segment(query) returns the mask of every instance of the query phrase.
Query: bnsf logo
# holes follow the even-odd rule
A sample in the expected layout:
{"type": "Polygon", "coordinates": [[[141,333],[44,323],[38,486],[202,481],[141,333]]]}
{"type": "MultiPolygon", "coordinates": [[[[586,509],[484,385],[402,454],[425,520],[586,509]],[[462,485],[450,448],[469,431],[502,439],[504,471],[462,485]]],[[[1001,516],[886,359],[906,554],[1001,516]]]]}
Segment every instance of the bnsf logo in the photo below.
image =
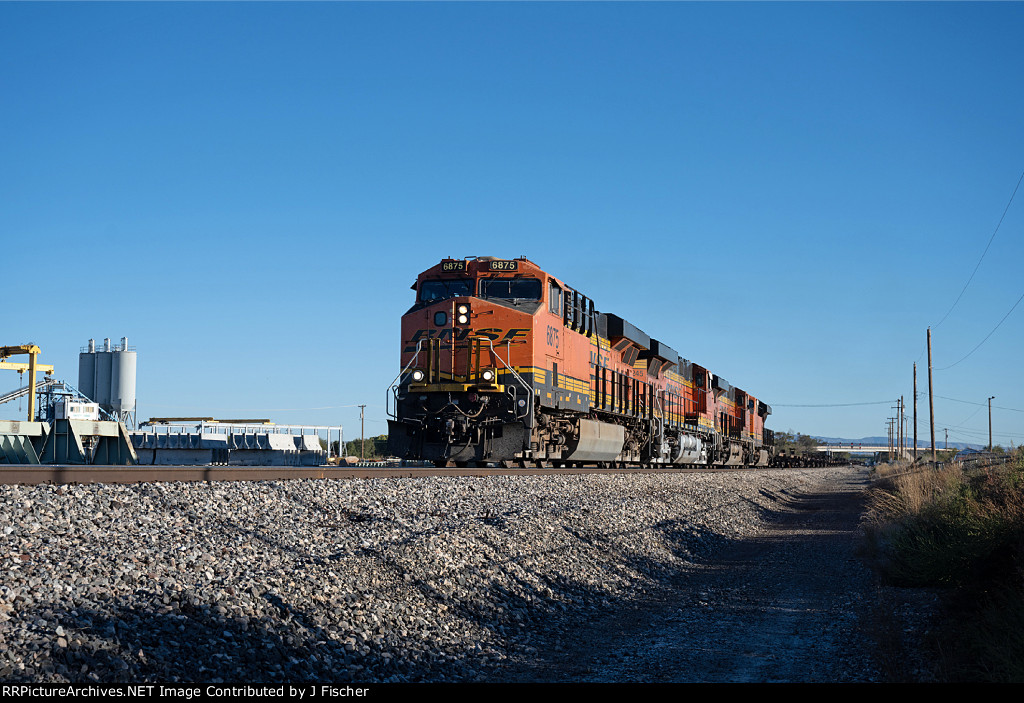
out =
{"type": "Polygon", "coordinates": [[[409,342],[412,346],[406,348],[405,351],[414,351],[418,341],[429,339],[438,339],[443,342],[464,341],[471,335],[476,336],[483,336],[500,345],[514,343],[518,340],[525,340],[530,332],[530,328],[514,328],[506,330],[498,328],[487,328],[472,330],[462,328],[458,329],[444,328],[446,329],[421,329],[416,331],[409,342]]]}

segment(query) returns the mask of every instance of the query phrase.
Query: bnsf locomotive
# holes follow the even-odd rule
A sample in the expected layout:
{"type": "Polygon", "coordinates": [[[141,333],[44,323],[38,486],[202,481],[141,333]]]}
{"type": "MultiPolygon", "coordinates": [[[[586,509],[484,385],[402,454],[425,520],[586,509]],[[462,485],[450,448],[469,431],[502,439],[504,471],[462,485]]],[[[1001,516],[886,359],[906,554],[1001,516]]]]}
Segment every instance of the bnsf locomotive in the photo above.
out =
{"type": "Polygon", "coordinates": [[[494,463],[523,467],[586,463],[602,465],[769,465],[773,451],[773,436],[764,426],[770,407],[615,315],[596,311],[593,301],[526,259],[473,258],[443,260],[417,277],[415,303],[402,318],[401,370],[389,400],[389,452],[404,459],[431,461],[440,466],[494,463]]]}

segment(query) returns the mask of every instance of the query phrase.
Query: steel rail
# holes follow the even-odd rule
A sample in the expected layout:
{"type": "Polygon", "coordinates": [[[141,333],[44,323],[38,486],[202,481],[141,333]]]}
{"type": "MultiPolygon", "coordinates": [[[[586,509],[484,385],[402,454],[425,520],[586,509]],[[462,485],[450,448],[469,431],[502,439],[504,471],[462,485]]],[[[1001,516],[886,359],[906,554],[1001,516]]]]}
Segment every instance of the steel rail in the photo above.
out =
{"type": "Polygon", "coordinates": [[[272,481],[298,479],[343,479],[513,476],[526,475],[633,474],[650,473],[657,474],[768,470],[772,467],[664,468],[601,468],[597,467],[543,468],[466,467],[461,468],[413,467],[345,467],[323,466],[306,467],[282,466],[186,466],[22,465],[5,465],[0,468],[0,485],[81,484],[101,483],[122,484],[171,482],[251,481],[272,481]]]}

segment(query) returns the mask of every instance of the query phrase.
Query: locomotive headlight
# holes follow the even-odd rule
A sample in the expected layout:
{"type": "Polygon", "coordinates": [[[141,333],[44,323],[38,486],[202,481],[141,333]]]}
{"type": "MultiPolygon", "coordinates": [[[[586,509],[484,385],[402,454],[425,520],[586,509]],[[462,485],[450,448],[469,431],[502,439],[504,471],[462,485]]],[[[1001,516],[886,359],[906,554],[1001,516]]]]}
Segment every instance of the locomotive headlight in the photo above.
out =
{"type": "Polygon", "coordinates": [[[493,381],[495,377],[495,372],[491,369],[486,369],[481,372],[481,379],[487,382],[493,381]]]}
{"type": "Polygon", "coordinates": [[[424,378],[424,371],[417,369],[412,372],[412,380],[415,382],[421,382],[424,378]]]}
{"type": "Polygon", "coordinates": [[[470,305],[466,303],[456,305],[455,315],[456,323],[460,325],[466,325],[470,322],[471,309],[470,305]]]}

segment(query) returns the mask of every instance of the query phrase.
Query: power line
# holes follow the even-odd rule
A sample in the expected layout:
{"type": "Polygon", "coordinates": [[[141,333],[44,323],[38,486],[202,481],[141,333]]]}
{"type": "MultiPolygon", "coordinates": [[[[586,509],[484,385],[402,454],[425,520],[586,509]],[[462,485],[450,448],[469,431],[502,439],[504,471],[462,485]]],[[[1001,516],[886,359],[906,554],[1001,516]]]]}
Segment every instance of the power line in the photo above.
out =
{"type": "Polygon", "coordinates": [[[801,407],[820,408],[843,407],[874,405],[887,404],[895,402],[895,400],[883,400],[885,401],[880,401],[853,403],[821,404],[781,404],[773,403],[771,407],[801,407]]]}
{"type": "Polygon", "coordinates": [[[979,405],[968,417],[961,421],[959,425],[956,425],[952,427],[967,427],[966,423],[974,417],[977,413],[981,411],[984,406],[979,405]]]}
{"type": "MultiPolygon", "coordinates": [[[[949,425],[950,435],[952,436],[974,441],[983,440],[983,443],[987,443],[988,435],[987,429],[977,430],[972,430],[961,428],[955,428],[949,425]]],[[[1011,440],[1018,439],[1024,439],[1024,435],[1005,432],[993,432],[993,437],[1006,438],[1011,440]]]]}
{"type": "MultiPolygon", "coordinates": [[[[981,403],[946,397],[945,396],[935,395],[935,397],[950,401],[986,407],[988,403],[981,403]]],[[[994,405],[991,407],[1003,410],[1007,410],[1017,412],[1024,412],[1024,410],[1017,409],[994,405]]]]}
{"type": "Polygon", "coordinates": [[[1020,303],[1024,298],[1024,292],[1016,302],[997,324],[988,334],[985,338],[966,355],[956,362],[946,367],[935,369],[937,371],[946,370],[957,365],[969,357],[986,342],[989,337],[998,329],[1020,303]]]}
{"type": "Polygon", "coordinates": [[[1000,227],[1022,181],[1024,181],[1024,171],[1021,175],[1010,198],[983,252],[970,276],[952,305],[939,322],[933,326],[933,329],[937,328],[949,315],[959,302],[967,288],[973,279],[993,240],[1000,227]]]}

